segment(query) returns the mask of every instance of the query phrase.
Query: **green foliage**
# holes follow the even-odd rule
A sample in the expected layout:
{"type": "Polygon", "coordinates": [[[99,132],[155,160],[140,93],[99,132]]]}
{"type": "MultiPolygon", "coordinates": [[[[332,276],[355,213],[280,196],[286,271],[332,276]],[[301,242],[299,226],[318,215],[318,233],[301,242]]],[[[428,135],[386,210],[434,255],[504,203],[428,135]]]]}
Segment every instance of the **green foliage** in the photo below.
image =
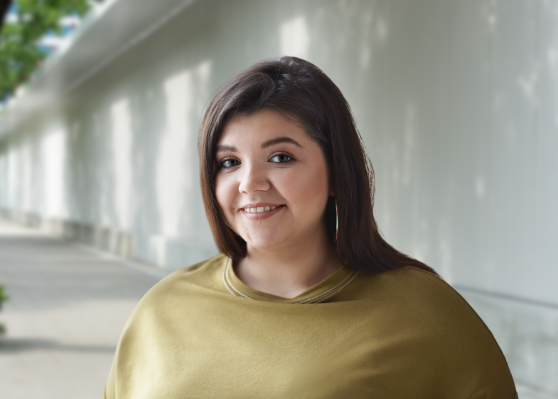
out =
{"type": "MultiPolygon", "coordinates": [[[[0,285],[0,310],[2,307],[2,303],[10,298],[9,297],[6,293],[4,287],[1,283],[0,285]]],[[[2,324],[0,324],[0,336],[4,335],[6,333],[6,329],[4,325],[2,324]]]]}
{"type": "Polygon", "coordinates": [[[9,298],[9,297],[6,292],[4,287],[1,283],[0,286],[0,308],[1,310],[2,303],[3,301],[7,301],[9,298]]]}
{"type": "Polygon", "coordinates": [[[72,13],[76,13],[82,16],[89,10],[90,6],[88,0],[14,0],[18,8],[19,22],[14,23],[5,22],[0,33],[0,98],[13,93],[18,86],[27,80],[31,73],[40,63],[46,55],[38,49],[37,42],[44,34],[50,31],[61,33],[59,22],[61,18],[72,13]]]}

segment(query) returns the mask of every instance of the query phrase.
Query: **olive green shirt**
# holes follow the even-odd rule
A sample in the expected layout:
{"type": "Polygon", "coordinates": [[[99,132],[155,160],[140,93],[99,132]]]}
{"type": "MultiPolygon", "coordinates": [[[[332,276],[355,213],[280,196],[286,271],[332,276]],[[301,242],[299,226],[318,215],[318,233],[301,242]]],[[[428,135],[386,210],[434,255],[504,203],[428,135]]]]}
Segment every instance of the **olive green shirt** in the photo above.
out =
{"type": "Polygon", "coordinates": [[[104,393],[104,399],[183,398],[423,398],[515,399],[516,391],[505,358],[489,330],[463,298],[439,277],[414,267],[406,267],[372,276],[343,268],[297,297],[288,299],[256,291],[245,285],[234,274],[229,257],[218,255],[196,265],[178,270],[155,285],[142,299],[130,317],[119,342],[104,393]]]}

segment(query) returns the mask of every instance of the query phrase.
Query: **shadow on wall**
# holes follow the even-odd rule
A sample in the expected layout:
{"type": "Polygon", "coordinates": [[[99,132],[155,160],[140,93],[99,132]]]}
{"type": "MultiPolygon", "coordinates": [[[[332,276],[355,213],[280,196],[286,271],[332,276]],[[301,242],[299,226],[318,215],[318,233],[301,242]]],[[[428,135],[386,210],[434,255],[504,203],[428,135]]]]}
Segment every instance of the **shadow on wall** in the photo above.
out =
{"type": "MultiPolygon", "coordinates": [[[[96,220],[101,220],[101,225],[131,234],[129,252],[127,256],[163,267],[178,268],[198,261],[213,254],[214,250],[207,242],[207,237],[200,237],[194,227],[207,224],[205,215],[199,213],[201,203],[197,177],[197,129],[202,110],[197,99],[208,97],[208,85],[211,74],[211,62],[206,61],[166,78],[158,90],[158,82],[151,79],[140,83],[140,78],[146,77],[139,74],[125,87],[117,87],[111,95],[118,98],[105,108],[97,104],[100,109],[93,117],[92,123],[81,133],[82,139],[76,150],[83,153],[85,166],[75,180],[84,190],[77,196],[81,202],[78,218],[85,218],[94,224],[96,220]],[[93,187],[85,187],[83,181],[93,181],[93,187]],[[202,254],[191,249],[202,246],[202,254]]],[[[98,234],[105,234],[103,230],[97,229],[98,234]]]]}

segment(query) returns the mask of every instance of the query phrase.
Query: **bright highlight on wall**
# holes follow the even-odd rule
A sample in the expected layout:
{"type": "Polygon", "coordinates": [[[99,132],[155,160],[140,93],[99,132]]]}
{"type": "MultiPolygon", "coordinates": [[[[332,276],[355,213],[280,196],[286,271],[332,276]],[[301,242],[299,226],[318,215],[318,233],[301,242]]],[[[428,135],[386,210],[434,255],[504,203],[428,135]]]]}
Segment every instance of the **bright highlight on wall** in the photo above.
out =
{"type": "Polygon", "coordinates": [[[42,210],[46,215],[59,217],[68,215],[67,204],[64,197],[66,190],[65,186],[67,165],[66,158],[66,132],[62,129],[57,129],[43,136],[41,144],[40,151],[43,169],[41,175],[40,171],[38,183],[41,187],[43,201],[42,210]]]}
{"type": "Polygon", "coordinates": [[[130,226],[130,216],[132,212],[133,206],[131,194],[132,184],[132,135],[133,129],[129,103],[128,99],[121,99],[112,105],[111,109],[112,125],[112,157],[113,167],[112,172],[114,177],[112,182],[113,186],[112,188],[115,213],[115,222],[118,227],[122,229],[128,229],[130,226]]]}
{"type": "Polygon", "coordinates": [[[303,58],[307,58],[310,44],[310,35],[305,17],[301,15],[287,21],[281,24],[280,31],[281,55],[288,55],[303,58]]]}

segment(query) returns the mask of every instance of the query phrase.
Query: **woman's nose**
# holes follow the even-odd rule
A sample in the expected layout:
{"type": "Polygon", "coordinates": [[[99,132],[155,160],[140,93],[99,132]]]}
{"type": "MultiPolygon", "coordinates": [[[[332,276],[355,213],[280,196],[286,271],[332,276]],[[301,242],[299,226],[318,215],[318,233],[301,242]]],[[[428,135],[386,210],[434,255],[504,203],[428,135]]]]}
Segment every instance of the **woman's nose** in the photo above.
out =
{"type": "Polygon", "coordinates": [[[265,172],[265,166],[261,165],[248,165],[244,167],[244,168],[239,185],[239,193],[250,193],[258,191],[268,191],[271,185],[265,172]]]}

